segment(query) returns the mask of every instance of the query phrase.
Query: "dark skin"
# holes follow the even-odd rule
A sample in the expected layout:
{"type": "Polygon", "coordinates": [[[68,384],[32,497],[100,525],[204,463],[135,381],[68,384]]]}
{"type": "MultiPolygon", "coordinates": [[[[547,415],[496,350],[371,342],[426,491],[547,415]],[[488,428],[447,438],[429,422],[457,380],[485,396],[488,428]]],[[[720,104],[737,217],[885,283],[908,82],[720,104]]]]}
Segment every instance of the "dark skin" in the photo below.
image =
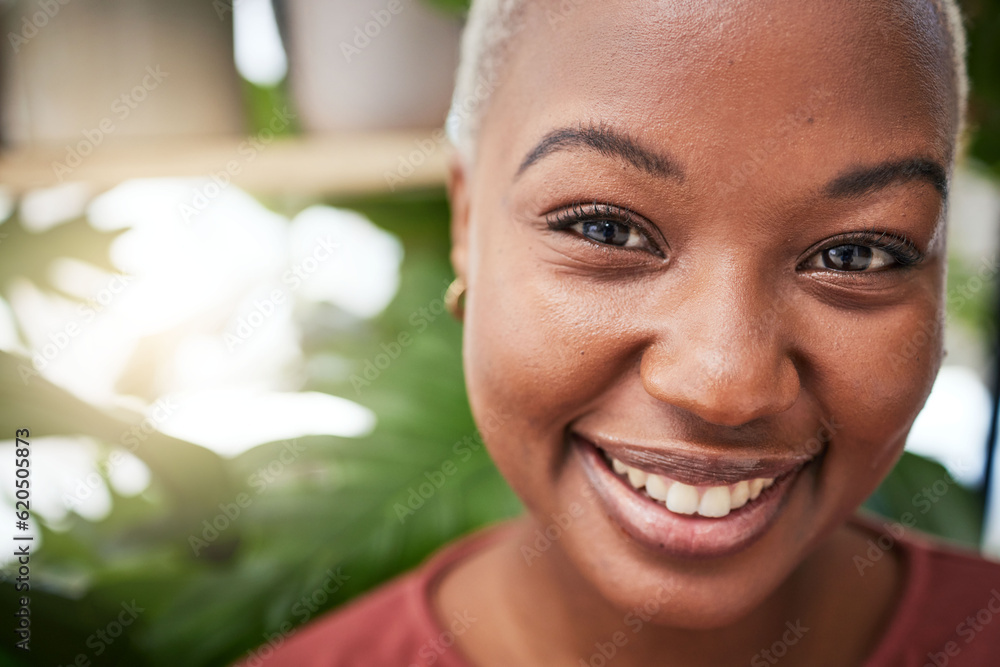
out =
{"type": "Polygon", "coordinates": [[[502,541],[447,573],[434,602],[441,619],[468,609],[479,621],[457,640],[459,649],[475,665],[578,665],[622,629],[629,640],[615,652],[614,665],[745,665],[799,619],[810,631],[781,659],[784,665],[856,665],[870,653],[892,615],[904,573],[894,550],[861,577],[853,561],[873,535],[845,521],[890,471],[941,364],[945,269],[944,214],[956,112],[944,39],[929,3],[767,0],[750,3],[583,2],[554,26],[546,18],[547,3],[533,3],[483,123],[474,163],[456,160],[452,170],[453,266],[466,283],[464,362],[471,405],[477,419],[498,408],[512,417],[484,437],[496,464],[530,511],[502,541]],[[680,452],[708,468],[725,457],[813,456],[795,478],[773,523],[752,543],[720,557],[689,558],[664,555],[637,542],[612,517],[567,438],[572,433],[680,452]],[[583,510],[543,554],[528,563],[521,548],[576,502],[583,510]],[[639,633],[622,623],[630,609],[663,598],[639,633]],[[916,339],[918,354],[901,360],[898,351],[916,339]],[[830,423],[837,425],[816,447],[814,436],[830,423]]]}

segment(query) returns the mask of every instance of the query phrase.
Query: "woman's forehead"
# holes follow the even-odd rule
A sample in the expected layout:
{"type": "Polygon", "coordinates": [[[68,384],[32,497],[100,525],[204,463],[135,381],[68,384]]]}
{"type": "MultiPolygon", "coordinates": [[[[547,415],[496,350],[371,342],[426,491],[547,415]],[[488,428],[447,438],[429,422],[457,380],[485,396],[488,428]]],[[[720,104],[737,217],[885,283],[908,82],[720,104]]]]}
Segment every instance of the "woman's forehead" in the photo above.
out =
{"type": "Polygon", "coordinates": [[[839,134],[849,127],[859,142],[906,142],[947,162],[951,159],[959,105],[947,34],[930,2],[865,3],[851,0],[799,3],[786,0],[763,0],[747,3],[697,2],[579,2],[530,5],[487,115],[497,114],[506,135],[512,127],[539,135],[571,122],[615,122],[630,132],[663,129],[676,140],[727,144],[730,138],[759,134],[758,142],[774,134],[774,127],[804,114],[810,124],[817,120],[839,134]]]}

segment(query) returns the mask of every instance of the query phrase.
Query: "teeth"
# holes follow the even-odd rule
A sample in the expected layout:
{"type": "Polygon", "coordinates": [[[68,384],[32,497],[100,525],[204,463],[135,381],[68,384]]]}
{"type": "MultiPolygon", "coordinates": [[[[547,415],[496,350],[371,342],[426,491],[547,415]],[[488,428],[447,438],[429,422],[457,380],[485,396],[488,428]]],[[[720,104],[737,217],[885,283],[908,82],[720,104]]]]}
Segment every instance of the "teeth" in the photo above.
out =
{"type": "Polygon", "coordinates": [[[675,513],[688,515],[695,514],[706,517],[719,518],[726,516],[733,510],[740,508],[759,497],[763,490],[773,485],[775,480],[771,478],[759,478],[741,481],[727,486],[695,487],[629,466],[616,459],[612,459],[612,468],[618,474],[627,478],[631,486],[637,490],[645,489],[646,494],[652,499],[665,503],[667,509],[675,513]]]}
{"type": "Polygon", "coordinates": [[[641,470],[633,468],[629,468],[627,474],[630,482],[633,487],[637,489],[643,488],[645,485],[648,477],[647,473],[641,470]]]}
{"type": "Polygon", "coordinates": [[[669,481],[665,478],[659,475],[649,475],[646,482],[646,491],[649,496],[656,500],[663,501],[667,501],[670,485],[669,481]]]}
{"type": "Polygon", "coordinates": [[[696,488],[676,481],[670,488],[666,502],[667,509],[673,512],[683,514],[694,514],[697,510],[699,506],[698,492],[696,488]]]}
{"type": "Polygon", "coordinates": [[[710,517],[722,517],[729,514],[731,506],[731,495],[728,487],[723,486],[709,487],[702,496],[698,509],[698,513],[703,516],[710,517]]]}
{"type": "Polygon", "coordinates": [[[731,491],[731,499],[730,501],[731,509],[737,509],[743,506],[748,502],[750,493],[748,482],[744,480],[736,484],[731,491]]]}

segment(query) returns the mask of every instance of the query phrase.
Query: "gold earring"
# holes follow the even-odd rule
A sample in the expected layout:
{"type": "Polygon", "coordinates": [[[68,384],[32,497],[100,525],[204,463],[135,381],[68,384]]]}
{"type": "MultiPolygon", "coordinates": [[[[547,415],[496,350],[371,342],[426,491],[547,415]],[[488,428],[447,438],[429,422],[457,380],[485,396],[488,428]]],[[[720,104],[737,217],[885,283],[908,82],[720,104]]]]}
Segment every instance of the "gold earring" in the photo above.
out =
{"type": "Polygon", "coordinates": [[[445,294],[445,305],[450,314],[456,319],[461,321],[464,316],[464,307],[463,298],[466,291],[466,286],[465,282],[461,277],[457,277],[448,287],[445,294]]]}

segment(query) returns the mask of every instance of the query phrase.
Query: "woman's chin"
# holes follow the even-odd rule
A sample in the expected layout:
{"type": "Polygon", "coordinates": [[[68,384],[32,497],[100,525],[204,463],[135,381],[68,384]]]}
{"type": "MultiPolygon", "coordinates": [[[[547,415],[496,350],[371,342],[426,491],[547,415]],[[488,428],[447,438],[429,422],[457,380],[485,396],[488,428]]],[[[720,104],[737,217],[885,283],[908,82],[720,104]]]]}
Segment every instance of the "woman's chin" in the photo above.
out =
{"type": "MultiPolygon", "coordinates": [[[[530,551],[557,569],[571,565],[576,572],[559,578],[587,588],[621,614],[622,624],[692,630],[710,630],[728,627],[759,611],[804,558],[828,521],[810,520],[806,514],[816,509],[810,496],[820,462],[812,462],[771,487],[769,496],[761,495],[759,504],[745,517],[720,528],[711,541],[697,543],[697,550],[649,539],[667,524],[678,535],[674,522],[694,534],[707,518],[658,516],[666,513],[621,484],[593,453],[583,452],[559,485],[560,499],[534,512],[529,535],[524,540],[530,551]]],[[[681,533],[684,545],[691,545],[688,535],[681,533]]]]}
{"type": "MultiPolygon", "coordinates": [[[[646,581],[624,582],[620,580],[596,579],[595,583],[604,599],[621,612],[624,623],[640,621],[665,629],[707,631],[730,627],[744,620],[762,608],[784,579],[780,574],[771,572],[769,577],[744,582],[744,587],[735,587],[727,580],[714,580],[710,576],[694,580],[685,574],[662,574],[660,583],[650,583],[646,581]]],[[[590,574],[600,576],[599,570],[590,574]]]]}

